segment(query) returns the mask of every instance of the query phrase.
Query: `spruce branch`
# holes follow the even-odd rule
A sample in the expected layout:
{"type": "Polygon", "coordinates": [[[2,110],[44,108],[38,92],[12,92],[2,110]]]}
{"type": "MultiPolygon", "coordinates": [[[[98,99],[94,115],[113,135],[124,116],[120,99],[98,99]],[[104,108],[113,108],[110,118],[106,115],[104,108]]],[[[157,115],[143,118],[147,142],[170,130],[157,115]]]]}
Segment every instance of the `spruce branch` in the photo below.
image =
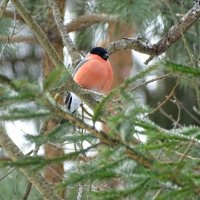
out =
{"type": "Polygon", "coordinates": [[[66,111],[64,107],[56,103],[50,96],[46,96],[47,100],[49,105],[47,105],[52,111],[55,115],[69,121],[73,123],[76,127],[81,128],[85,130],[88,130],[92,135],[101,140],[102,143],[107,145],[110,146],[115,146],[122,145],[126,150],[127,158],[128,156],[131,160],[132,159],[143,166],[151,169],[153,162],[154,161],[148,158],[147,158],[143,155],[132,148],[122,140],[123,139],[119,136],[112,137],[108,134],[103,131],[99,130],[101,131],[96,130],[95,127],[91,126],[87,124],[83,121],[73,115],[67,111],[66,111]]]}
{"type": "Polygon", "coordinates": [[[166,35],[155,44],[151,45],[140,40],[142,39],[137,37],[135,38],[124,38],[121,40],[115,41],[108,46],[107,48],[110,54],[112,54],[118,51],[126,49],[133,49],[139,52],[144,53],[150,55],[150,57],[146,62],[147,65],[149,61],[153,59],[153,57],[158,56],[165,52],[171,45],[181,38],[186,31],[196,22],[199,20],[200,16],[200,7],[199,3],[195,3],[195,5],[182,17],[178,23],[171,27],[166,35]]]}
{"type": "MultiPolygon", "coordinates": [[[[40,173],[33,173],[30,169],[23,167],[19,168],[22,172],[27,178],[35,187],[37,189],[44,199],[49,200],[61,200],[61,198],[56,194],[55,193],[54,189],[51,185],[46,182],[40,173]]],[[[14,161],[19,160],[17,159],[25,158],[25,156],[21,151],[6,133],[4,129],[1,126],[0,129],[0,144],[7,153],[10,158],[14,161]]]]}

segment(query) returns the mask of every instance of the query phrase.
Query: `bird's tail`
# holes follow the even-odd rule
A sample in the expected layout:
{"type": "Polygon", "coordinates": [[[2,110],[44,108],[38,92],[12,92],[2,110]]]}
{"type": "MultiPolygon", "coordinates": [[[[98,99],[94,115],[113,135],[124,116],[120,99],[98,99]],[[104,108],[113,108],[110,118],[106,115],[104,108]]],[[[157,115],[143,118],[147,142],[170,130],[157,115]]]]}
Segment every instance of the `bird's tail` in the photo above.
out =
{"type": "Polygon", "coordinates": [[[68,110],[72,113],[73,113],[79,108],[82,103],[81,99],[78,97],[73,93],[69,92],[66,96],[65,100],[65,104],[68,110]]]}

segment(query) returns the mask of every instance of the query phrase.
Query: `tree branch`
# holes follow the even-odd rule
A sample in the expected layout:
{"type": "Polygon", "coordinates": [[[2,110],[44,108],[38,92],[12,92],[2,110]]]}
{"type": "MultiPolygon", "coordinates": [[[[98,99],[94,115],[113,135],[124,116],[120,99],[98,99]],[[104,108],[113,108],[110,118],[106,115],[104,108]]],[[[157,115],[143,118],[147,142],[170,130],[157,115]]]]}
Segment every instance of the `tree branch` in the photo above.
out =
{"type": "MultiPolygon", "coordinates": [[[[92,135],[101,140],[101,142],[109,146],[117,146],[120,144],[125,147],[127,156],[143,166],[147,168],[152,168],[154,160],[151,160],[151,158],[148,158],[141,154],[124,142],[122,138],[119,136],[117,136],[113,137],[103,131],[99,130],[101,131],[96,130],[94,126],[91,126],[87,124],[81,120],[65,110],[64,109],[63,107],[57,104],[52,99],[47,96],[46,98],[47,98],[49,105],[50,106],[47,105],[52,112],[54,112],[55,115],[73,123],[76,127],[78,127],[82,129],[88,130],[92,135]]],[[[136,141],[138,142],[135,143],[140,144],[136,139],[133,143],[136,141]]]]}
{"type": "Polygon", "coordinates": [[[109,53],[112,54],[118,51],[126,49],[133,49],[139,52],[144,53],[150,55],[150,58],[147,60],[146,65],[154,57],[159,55],[166,51],[171,45],[179,39],[180,39],[184,32],[185,33],[200,17],[200,7],[199,3],[195,3],[195,4],[181,19],[178,24],[175,25],[171,27],[166,35],[160,40],[155,44],[151,45],[147,43],[143,42],[142,42],[140,38],[124,38],[121,40],[116,41],[110,44],[107,49],[108,49],[109,53]]]}
{"type": "Polygon", "coordinates": [[[69,54],[72,60],[72,65],[75,66],[80,62],[81,58],[81,57],[78,51],[75,46],[75,45],[69,36],[68,32],[66,28],[63,23],[59,9],[57,5],[56,1],[52,0],[48,0],[50,5],[52,9],[53,14],[55,22],[56,22],[57,26],[62,38],[64,44],[67,48],[69,54]]]}
{"type": "MultiPolygon", "coordinates": [[[[62,60],[48,39],[46,35],[31,15],[30,13],[23,5],[20,1],[21,0],[11,0],[12,3],[15,7],[17,11],[22,17],[26,23],[32,30],[39,42],[50,58],[56,67],[59,67],[65,69],[65,66],[62,60]]],[[[85,103],[92,109],[94,109],[96,107],[97,103],[93,97],[89,94],[84,91],[80,86],[76,84],[72,77],[67,70],[64,72],[68,74],[67,80],[64,86],[65,89],[66,87],[66,91],[70,91],[74,93],[80,98],[82,99],[84,103],[85,103]]]]}
{"type": "MultiPolygon", "coordinates": [[[[118,51],[126,49],[133,49],[141,53],[150,55],[149,59],[144,63],[147,64],[156,56],[160,55],[166,51],[173,43],[180,39],[183,34],[200,18],[200,4],[196,3],[181,19],[178,24],[171,27],[166,35],[156,43],[152,45],[142,41],[140,38],[124,38],[121,40],[116,41],[110,44],[107,48],[110,54],[114,54],[118,51]]],[[[56,10],[53,1],[53,7],[56,21],[60,31],[61,31],[62,38],[67,38],[66,36],[70,32],[79,30],[90,26],[95,23],[99,23],[101,22],[105,23],[114,20],[105,15],[83,15],[64,26],[60,17],[56,10]]],[[[12,18],[14,12],[5,10],[4,15],[12,18]]],[[[18,14],[16,19],[23,20],[18,14]]],[[[34,40],[30,40],[31,43],[34,40]]],[[[67,46],[65,42],[63,43],[67,46]]]]}
{"type": "Polygon", "coordinates": [[[66,30],[67,28],[68,33],[75,31],[77,31],[88,27],[96,23],[105,23],[115,20],[115,19],[110,17],[106,15],[98,14],[93,14],[89,15],[84,15],[80,16],[74,20],[73,20],[67,24],[65,26],[66,30]]]}
{"type": "MultiPolygon", "coordinates": [[[[55,195],[54,189],[51,185],[47,183],[41,175],[40,173],[33,173],[29,168],[21,167],[20,169],[22,172],[35,187],[40,193],[43,197],[44,199],[53,200],[61,200],[61,199],[56,193],[55,195]]],[[[25,157],[25,156],[6,133],[4,129],[1,126],[0,129],[0,143],[3,148],[7,153],[10,158],[14,161],[25,157]]]]}

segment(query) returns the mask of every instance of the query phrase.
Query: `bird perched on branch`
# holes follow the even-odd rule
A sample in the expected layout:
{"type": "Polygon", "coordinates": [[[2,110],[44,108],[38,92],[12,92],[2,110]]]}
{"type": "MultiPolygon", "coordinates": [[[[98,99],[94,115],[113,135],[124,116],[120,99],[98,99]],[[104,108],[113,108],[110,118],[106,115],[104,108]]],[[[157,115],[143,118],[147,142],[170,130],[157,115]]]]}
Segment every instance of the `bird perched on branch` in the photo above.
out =
{"type": "MultiPolygon", "coordinates": [[[[74,71],[72,75],[74,79],[75,82],[83,88],[86,89],[105,95],[106,94],[110,91],[112,84],[113,78],[113,74],[111,65],[108,59],[109,57],[107,50],[101,47],[96,47],[92,49],[91,50],[84,60],[81,61],[77,66],[74,71]]],[[[73,93],[68,93],[68,94],[65,100],[65,103],[69,111],[73,113],[82,103],[82,101],[73,93]]]]}

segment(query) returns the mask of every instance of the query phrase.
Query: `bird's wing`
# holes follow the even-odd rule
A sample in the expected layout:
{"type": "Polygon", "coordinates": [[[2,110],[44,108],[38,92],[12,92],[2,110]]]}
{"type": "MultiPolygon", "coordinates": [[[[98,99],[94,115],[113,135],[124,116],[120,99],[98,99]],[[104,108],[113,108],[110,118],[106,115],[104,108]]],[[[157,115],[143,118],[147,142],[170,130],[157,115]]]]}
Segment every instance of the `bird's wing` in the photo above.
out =
{"type": "Polygon", "coordinates": [[[75,68],[72,74],[72,77],[74,77],[74,76],[80,67],[84,64],[90,60],[88,59],[83,59],[75,68]]]}
{"type": "MultiPolygon", "coordinates": [[[[79,107],[80,107],[80,106],[82,103],[81,99],[74,94],[75,93],[70,92],[68,93],[67,94],[65,100],[65,104],[68,110],[72,113],[79,107]]],[[[88,62],[88,59],[83,59],[76,67],[73,72],[72,75],[73,78],[74,76],[78,70],[84,63],[88,62]]]]}
{"type": "Polygon", "coordinates": [[[79,107],[80,107],[80,106],[82,103],[81,99],[74,94],[75,93],[69,92],[66,97],[65,100],[65,104],[68,110],[72,113],[79,107]]]}

